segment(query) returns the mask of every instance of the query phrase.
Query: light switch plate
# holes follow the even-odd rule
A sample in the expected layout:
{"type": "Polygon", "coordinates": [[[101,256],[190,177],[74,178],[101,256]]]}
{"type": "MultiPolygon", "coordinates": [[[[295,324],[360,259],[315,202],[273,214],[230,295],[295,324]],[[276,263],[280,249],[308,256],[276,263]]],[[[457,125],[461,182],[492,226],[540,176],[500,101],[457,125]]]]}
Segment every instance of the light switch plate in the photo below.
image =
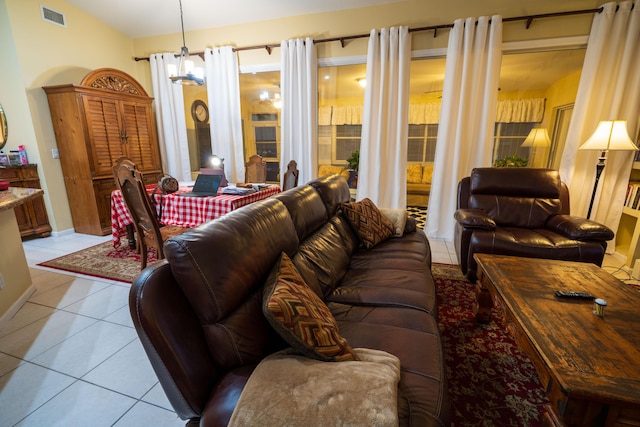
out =
{"type": "Polygon", "coordinates": [[[52,155],[53,159],[59,159],[59,153],[58,149],[52,149],[52,155]]]}

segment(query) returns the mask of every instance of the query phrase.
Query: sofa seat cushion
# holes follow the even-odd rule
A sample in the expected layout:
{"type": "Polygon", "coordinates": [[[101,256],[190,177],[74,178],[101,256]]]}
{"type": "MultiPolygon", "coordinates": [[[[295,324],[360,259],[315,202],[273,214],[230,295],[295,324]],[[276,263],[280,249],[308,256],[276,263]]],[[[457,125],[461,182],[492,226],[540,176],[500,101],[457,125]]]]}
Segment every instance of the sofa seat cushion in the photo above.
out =
{"type": "Polygon", "coordinates": [[[430,184],[424,183],[407,183],[407,193],[414,194],[425,195],[429,195],[430,193],[430,184]]]}
{"type": "Polygon", "coordinates": [[[263,301],[263,313],[273,327],[298,353],[307,357],[324,361],[346,361],[359,360],[352,349],[344,338],[340,336],[336,321],[326,305],[315,292],[306,285],[289,257],[284,252],[280,259],[274,266],[265,285],[263,301]]]}
{"type": "MultiPolygon", "coordinates": [[[[437,323],[433,317],[425,314],[423,318],[425,323],[429,325],[432,332],[372,322],[368,322],[366,318],[361,321],[337,320],[340,330],[344,337],[355,347],[363,347],[385,351],[398,357],[401,363],[401,379],[399,385],[399,417],[400,425],[422,426],[449,426],[448,399],[444,358],[437,323]]],[[[407,309],[401,308],[388,308],[389,312],[387,316],[403,317],[407,309]],[[394,315],[393,310],[398,310],[394,315]]]]}
{"type": "MultiPolygon", "coordinates": [[[[594,263],[600,265],[604,249],[601,243],[595,242],[582,242],[570,239],[546,229],[529,229],[505,227],[499,228],[494,231],[476,230],[471,234],[469,253],[485,253],[527,257],[577,261],[594,263]]],[[[476,270],[475,260],[469,259],[471,269],[476,270]]]]}
{"type": "Polygon", "coordinates": [[[424,269],[428,270],[430,277],[431,261],[431,252],[426,236],[421,229],[411,233],[405,233],[401,238],[391,238],[386,240],[370,250],[360,250],[354,253],[350,260],[350,269],[393,268],[398,268],[411,270],[424,269]]]}
{"type": "Polygon", "coordinates": [[[413,271],[401,269],[380,269],[366,270],[350,270],[345,276],[342,285],[337,288],[327,297],[327,301],[356,305],[366,305],[404,307],[422,310],[428,313],[437,313],[437,305],[435,288],[426,285],[424,279],[424,271],[413,271]],[[393,282],[393,287],[387,284],[393,282]]]}

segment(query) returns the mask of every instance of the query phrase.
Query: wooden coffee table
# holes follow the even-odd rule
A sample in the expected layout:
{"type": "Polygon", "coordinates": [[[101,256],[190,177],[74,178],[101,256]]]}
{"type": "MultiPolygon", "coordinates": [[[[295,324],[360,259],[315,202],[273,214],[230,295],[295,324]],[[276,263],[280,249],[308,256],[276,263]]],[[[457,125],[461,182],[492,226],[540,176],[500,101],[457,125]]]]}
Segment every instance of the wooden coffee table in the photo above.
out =
{"type": "Polygon", "coordinates": [[[547,409],[546,421],[552,424],[575,426],[640,426],[640,293],[593,264],[481,254],[474,254],[478,267],[478,296],[477,319],[481,323],[491,321],[491,307],[495,307],[521,348],[527,353],[535,367],[551,403],[547,409]],[[554,296],[554,290],[568,290],[589,293],[608,302],[604,318],[593,315],[593,302],[586,300],[564,300],[554,296]]]}

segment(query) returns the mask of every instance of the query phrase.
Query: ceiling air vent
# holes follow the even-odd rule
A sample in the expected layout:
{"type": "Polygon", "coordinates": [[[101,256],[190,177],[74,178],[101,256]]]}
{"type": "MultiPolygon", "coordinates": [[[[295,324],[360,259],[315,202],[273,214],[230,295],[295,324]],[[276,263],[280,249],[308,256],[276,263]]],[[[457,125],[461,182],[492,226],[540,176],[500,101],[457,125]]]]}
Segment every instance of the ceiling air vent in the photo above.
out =
{"type": "Polygon", "coordinates": [[[66,27],[66,23],[64,14],[47,7],[40,5],[41,11],[42,19],[48,22],[50,22],[61,26],[66,27]]]}

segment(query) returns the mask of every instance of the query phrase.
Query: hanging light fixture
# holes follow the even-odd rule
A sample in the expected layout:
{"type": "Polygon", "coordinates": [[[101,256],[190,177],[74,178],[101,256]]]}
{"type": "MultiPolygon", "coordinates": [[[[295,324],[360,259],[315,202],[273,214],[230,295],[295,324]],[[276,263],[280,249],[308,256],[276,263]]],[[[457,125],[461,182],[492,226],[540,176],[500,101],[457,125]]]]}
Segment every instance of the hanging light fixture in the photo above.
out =
{"type": "Polygon", "coordinates": [[[204,84],[204,76],[200,69],[196,70],[193,62],[190,58],[189,52],[186,46],[184,28],[182,4],[181,0],[179,0],[182,35],[183,47],[182,45],[179,64],[177,71],[174,66],[169,69],[170,80],[174,83],[184,85],[190,85],[192,86],[204,84]]]}

